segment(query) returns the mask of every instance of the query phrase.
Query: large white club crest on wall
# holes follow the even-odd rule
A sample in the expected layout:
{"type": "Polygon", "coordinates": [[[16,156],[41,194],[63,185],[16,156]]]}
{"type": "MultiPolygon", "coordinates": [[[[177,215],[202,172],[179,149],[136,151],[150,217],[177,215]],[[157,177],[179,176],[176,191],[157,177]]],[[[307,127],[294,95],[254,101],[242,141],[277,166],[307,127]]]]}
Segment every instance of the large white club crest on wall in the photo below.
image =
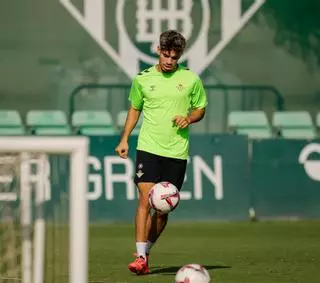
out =
{"type": "MultiPolygon", "coordinates": [[[[193,2],[192,0],[186,0],[181,2],[181,7],[179,7],[178,1],[168,1],[166,9],[163,9],[161,5],[161,1],[154,0],[150,2],[147,0],[137,0],[137,12],[136,12],[138,27],[137,29],[136,40],[140,42],[152,42],[152,49],[155,50],[157,46],[159,38],[159,34],[163,31],[161,26],[164,21],[167,25],[167,29],[176,30],[180,30],[186,38],[190,38],[192,32],[193,24],[192,22],[191,13],[193,2]],[[150,3],[150,8],[148,8],[148,3],[150,3]]],[[[206,19],[210,18],[209,11],[206,14],[206,19]]],[[[121,16],[121,6],[119,5],[120,11],[119,16],[121,16]]],[[[120,1],[122,5],[124,1],[120,1]]],[[[119,21],[120,26],[122,21],[119,21]]]]}
{"type": "Polygon", "coordinates": [[[244,26],[265,2],[265,0],[255,0],[251,6],[242,14],[242,0],[221,0],[221,37],[218,43],[209,49],[208,45],[209,29],[211,13],[210,10],[209,0],[167,0],[164,8],[163,0],[118,0],[116,8],[116,22],[114,27],[106,27],[112,29],[117,27],[118,33],[118,49],[116,50],[108,41],[105,35],[106,25],[105,26],[106,9],[108,9],[108,1],[104,0],[84,0],[84,12],[82,13],[76,8],[70,0],[58,0],[78,22],[92,37],[100,46],[122,69],[129,77],[134,77],[139,70],[139,60],[149,64],[155,64],[157,60],[155,57],[143,52],[133,41],[129,34],[125,24],[124,13],[124,8],[128,1],[136,1],[136,6],[137,32],[135,36],[135,41],[141,43],[145,42],[150,43],[151,49],[155,50],[162,27],[163,22],[168,29],[176,29],[182,32],[188,40],[194,31],[195,22],[200,26],[196,39],[191,44],[181,60],[186,60],[190,68],[196,73],[201,74],[244,26]],[[192,18],[192,8],[196,1],[201,2],[202,12],[202,18],[192,18]]]}

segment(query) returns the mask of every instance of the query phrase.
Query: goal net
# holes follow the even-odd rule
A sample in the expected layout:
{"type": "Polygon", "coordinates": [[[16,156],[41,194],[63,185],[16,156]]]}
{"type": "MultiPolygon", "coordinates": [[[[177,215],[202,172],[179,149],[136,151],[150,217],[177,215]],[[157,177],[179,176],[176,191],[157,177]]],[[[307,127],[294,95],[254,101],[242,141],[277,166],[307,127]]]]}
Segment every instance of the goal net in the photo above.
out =
{"type": "Polygon", "coordinates": [[[87,283],[88,245],[88,229],[87,178],[88,140],[84,137],[0,137],[0,283],[18,282],[29,283],[58,282],[87,283]]]}

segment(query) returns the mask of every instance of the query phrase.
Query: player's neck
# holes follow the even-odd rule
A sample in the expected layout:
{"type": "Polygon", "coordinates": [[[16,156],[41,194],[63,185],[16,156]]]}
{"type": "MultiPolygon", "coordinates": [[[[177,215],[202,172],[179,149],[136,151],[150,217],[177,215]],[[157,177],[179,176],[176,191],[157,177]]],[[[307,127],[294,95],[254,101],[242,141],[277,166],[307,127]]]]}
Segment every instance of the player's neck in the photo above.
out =
{"type": "Polygon", "coordinates": [[[168,74],[173,73],[177,70],[179,65],[177,64],[173,70],[168,72],[168,71],[161,70],[163,69],[161,68],[160,64],[156,64],[156,65],[155,67],[158,72],[163,72],[161,73],[168,74]]]}

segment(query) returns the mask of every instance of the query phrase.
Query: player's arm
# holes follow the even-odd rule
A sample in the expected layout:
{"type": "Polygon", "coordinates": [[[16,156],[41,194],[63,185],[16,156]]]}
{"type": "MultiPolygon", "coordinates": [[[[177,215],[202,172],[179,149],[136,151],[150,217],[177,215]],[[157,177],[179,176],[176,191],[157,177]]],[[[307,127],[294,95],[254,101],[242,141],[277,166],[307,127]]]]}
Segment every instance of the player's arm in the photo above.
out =
{"type": "Polygon", "coordinates": [[[136,125],[139,119],[143,105],[143,95],[137,79],[134,79],[131,88],[129,96],[129,100],[131,101],[131,106],[128,111],[126,120],[123,132],[120,141],[119,145],[117,146],[115,150],[121,158],[127,158],[129,149],[128,142],[129,137],[132,131],[136,125]]]}
{"type": "Polygon", "coordinates": [[[127,142],[132,131],[135,127],[139,119],[141,112],[141,111],[136,109],[132,107],[130,107],[128,111],[125,123],[124,128],[120,142],[124,141],[127,142]]]}
{"type": "Polygon", "coordinates": [[[126,120],[119,144],[116,148],[115,150],[120,157],[123,158],[127,158],[129,149],[128,140],[130,135],[132,131],[136,125],[140,116],[140,111],[132,107],[130,107],[127,114],[126,120]]]}
{"type": "Polygon", "coordinates": [[[182,128],[182,129],[188,127],[190,124],[195,123],[203,119],[203,118],[205,114],[205,108],[199,108],[197,109],[193,109],[188,116],[175,116],[173,119],[177,127],[182,128]]]}
{"type": "Polygon", "coordinates": [[[204,118],[205,114],[205,108],[195,108],[197,109],[193,109],[189,115],[188,114],[187,119],[189,124],[195,123],[200,121],[204,118]]]}

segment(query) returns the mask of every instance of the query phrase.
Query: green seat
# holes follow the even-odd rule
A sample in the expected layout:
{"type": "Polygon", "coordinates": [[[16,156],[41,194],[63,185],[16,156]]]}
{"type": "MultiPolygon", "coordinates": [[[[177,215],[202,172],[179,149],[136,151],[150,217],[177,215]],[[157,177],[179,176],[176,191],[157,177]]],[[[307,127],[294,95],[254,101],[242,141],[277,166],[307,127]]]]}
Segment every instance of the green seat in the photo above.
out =
{"type": "Polygon", "coordinates": [[[25,129],[22,123],[20,115],[18,111],[12,110],[0,110],[0,135],[24,135],[25,133],[25,129]]]}
{"type": "Polygon", "coordinates": [[[261,111],[234,111],[229,113],[228,118],[228,126],[231,130],[237,134],[243,134],[248,135],[249,138],[257,139],[270,138],[272,137],[272,132],[267,119],[265,112],[261,111]]]}
{"type": "Polygon", "coordinates": [[[36,110],[32,110],[27,113],[26,122],[27,120],[27,126],[30,128],[31,132],[37,135],[67,135],[71,134],[71,130],[68,124],[66,116],[64,112],[59,110],[41,110],[43,111],[36,110]]]}
{"type": "Polygon", "coordinates": [[[117,133],[114,127],[112,117],[108,111],[75,111],[72,116],[72,124],[77,130],[80,134],[87,135],[114,135],[117,133]]]}
{"type": "MultiPolygon", "coordinates": [[[[125,110],[123,110],[119,112],[117,116],[117,128],[121,131],[123,130],[125,123],[127,115],[127,111],[125,110]]],[[[134,135],[138,135],[140,131],[142,124],[143,118],[141,113],[140,117],[136,125],[131,134],[134,135]]]]}
{"type": "Polygon", "coordinates": [[[311,139],[316,137],[316,130],[312,122],[311,115],[306,111],[284,111],[282,112],[274,112],[273,117],[273,121],[272,123],[282,137],[292,139],[311,139]]]}

